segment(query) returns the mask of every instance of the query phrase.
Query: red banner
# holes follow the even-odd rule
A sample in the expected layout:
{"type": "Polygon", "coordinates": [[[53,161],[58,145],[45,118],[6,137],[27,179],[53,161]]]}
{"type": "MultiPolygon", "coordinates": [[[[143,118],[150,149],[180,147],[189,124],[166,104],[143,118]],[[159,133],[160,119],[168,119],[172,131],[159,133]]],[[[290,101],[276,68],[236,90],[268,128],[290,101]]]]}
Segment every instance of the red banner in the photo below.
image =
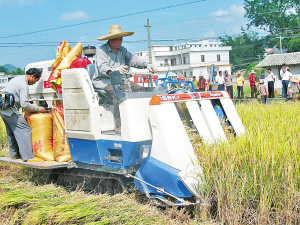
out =
{"type": "MultiPolygon", "coordinates": [[[[144,83],[142,82],[146,83],[149,83],[149,77],[147,76],[134,76],[134,82],[137,83],[144,83]]],[[[158,75],[153,75],[152,78],[152,82],[155,83],[158,78],[158,75]]]]}

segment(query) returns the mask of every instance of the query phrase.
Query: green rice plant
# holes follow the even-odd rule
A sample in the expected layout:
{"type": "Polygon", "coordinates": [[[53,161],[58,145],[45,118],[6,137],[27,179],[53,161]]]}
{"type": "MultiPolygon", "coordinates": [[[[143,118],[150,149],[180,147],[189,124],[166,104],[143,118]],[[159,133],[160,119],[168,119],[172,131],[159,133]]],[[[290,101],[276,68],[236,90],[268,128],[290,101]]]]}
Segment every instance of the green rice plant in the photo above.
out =
{"type": "Polygon", "coordinates": [[[268,105],[263,105],[256,102],[248,104],[241,104],[236,106],[240,116],[246,129],[246,134],[237,138],[230,136],[228,144],[224,143],[207,146],[197,144],[196,153],[205,171],[208,187],[205,194],[210,202],[213,194],[214,195],[217,207],[215,212],[217,220],[230,224],[250,223],[265,224],[270,224],[274,223],[281,224],[296,224],[300,222],[300,154],[299,148],[300,144],[300,124],[298,121],[298,115],[300,111],[300,105],[296,103],[275,103],[268,105]]]}

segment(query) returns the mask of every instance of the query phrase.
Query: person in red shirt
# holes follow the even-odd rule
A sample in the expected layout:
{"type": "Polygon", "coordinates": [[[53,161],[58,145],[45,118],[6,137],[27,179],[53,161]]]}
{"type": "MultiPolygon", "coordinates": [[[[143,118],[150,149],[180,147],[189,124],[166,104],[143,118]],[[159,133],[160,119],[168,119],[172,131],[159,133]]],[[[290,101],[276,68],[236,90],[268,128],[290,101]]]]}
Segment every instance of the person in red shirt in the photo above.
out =
{"type": "Polygon", "coordinates": [[[254,98],[254,94],[256,99],[257,97],[257,90],[256,83],[254,75],[256,72],[253,70],[252,70],[249,77],[250,84],[251,90],[251,98],[254,98]]]}
{"type": "Polygon", "coordinates": [[[206,84],[206,80],[203,75],[204,74],[200,74],[199,83],[199,91],[205,91],[206,84]]]}

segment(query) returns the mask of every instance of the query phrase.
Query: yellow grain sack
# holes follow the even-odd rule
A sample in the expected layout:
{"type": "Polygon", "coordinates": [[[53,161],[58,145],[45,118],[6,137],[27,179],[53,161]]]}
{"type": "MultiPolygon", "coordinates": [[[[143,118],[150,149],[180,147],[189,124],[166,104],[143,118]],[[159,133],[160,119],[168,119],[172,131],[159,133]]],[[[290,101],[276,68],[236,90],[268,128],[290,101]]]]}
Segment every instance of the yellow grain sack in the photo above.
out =
{"type": "Polygon", "coordinates": [[[52,65],[54,69],[55,68],[56,68],[67,55],[71,50],[71,48],[67,41],[65,39],[60,45],[58,53],[56,59],[52,65]]]}
{"type": "Polygon", "coordinates": [[[78,43],[68,54],[61,62],[58,66],[57,69],[61,71],[62,69],[66,69],[70,68],[71,63],[76,59],[80,58],[82,53],[83,47],[81,43],[78,43]]]}
{"type": "Polygon", "coordinates": [[[33,151],[36,156],[43,159],[47,161],[52,161],[54,160],[53,149],[53,136],[52,115],[50,114],[45,114],[39,113],[37,114],[33,114],[27,117],[27,121],[32,131],[32,137],[33,151]]]}
{"type": "Polygon", "coordinates": [[[70,150],[67,137],[65,131],[64,120],[63,107],[61,106],[57,106],[53,108],[53,147],[54,157],[56,161],[61,162],[66,162],[70,160],[71,160],[70,150]]]}

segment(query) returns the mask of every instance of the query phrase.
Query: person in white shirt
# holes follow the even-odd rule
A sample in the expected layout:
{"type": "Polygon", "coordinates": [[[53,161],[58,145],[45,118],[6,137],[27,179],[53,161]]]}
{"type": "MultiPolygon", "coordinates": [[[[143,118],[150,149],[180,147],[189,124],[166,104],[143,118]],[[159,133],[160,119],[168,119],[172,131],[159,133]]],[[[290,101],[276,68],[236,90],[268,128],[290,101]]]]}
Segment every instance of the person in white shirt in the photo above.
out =
{"type": "Polygon", "coordinates": [[[290,80],[293,76],[287,69],[286,65],[283,65],[282,67],[281,76],[282,80],[282,84],[283,88],[282,87],[283,97],[286,98],[287,98],[288,92],[287,94],[287,90],[290,80]]]}
{"type": "Polygon", "coordinates": [[[215,82],[218,83],[219,87],[218,85],[218,91],[224,91],[225,89],[225,82],[222,71],[219,71],[219,76],[218,74],[215,78],[215,82]]]}
{"type": "Polygon", "coordinates": [[[268,85],[268,90],[269,96],[267,97],[271,98],[274,98],[274,88],[275,76],[272,71],[271,68],[268,68],[268,73],[269,73],[267,77],[268,85]]]}

